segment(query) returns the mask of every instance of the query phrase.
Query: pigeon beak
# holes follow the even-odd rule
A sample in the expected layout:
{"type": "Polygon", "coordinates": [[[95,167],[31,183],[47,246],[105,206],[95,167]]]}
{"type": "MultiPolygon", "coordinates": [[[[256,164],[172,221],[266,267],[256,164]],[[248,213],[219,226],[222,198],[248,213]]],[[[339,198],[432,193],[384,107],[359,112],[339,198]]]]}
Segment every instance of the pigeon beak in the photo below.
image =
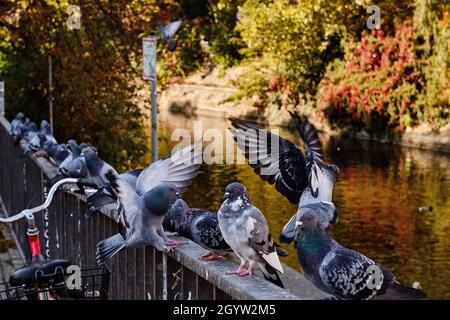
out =
{"type": "Polygon", "coordinates": [[[226,192],[223,197],[224,200],[228,199],[228,198],[230,194],[229,192],[226,192]]]}
{"type": "Polygon", "coordinates": [[[296,221],[295,226],[296,229],[300,227],[300,229],[303,224],[303,222],[301,221],[296,221]]]}

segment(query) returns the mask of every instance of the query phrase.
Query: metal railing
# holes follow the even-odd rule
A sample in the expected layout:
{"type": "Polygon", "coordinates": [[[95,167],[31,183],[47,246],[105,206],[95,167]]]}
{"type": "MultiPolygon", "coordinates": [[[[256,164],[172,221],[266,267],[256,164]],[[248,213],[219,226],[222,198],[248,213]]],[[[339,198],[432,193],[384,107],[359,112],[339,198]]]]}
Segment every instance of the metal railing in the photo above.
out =
{"type": "MultiPolygon", "coordinates": [[[[229,261],[205,262],[198,259],[206,251],[202,248],[189,240],[187,244],[167,256],[167,299],[298,299],[298,297],[258,277],[240,278],[226,275],[226,270],[237,267],[229,261]]],[[[88,220],[84,216],[87,209],[84,197],[66,190],[62,190],[57,192],[47,212],[36,215],[36,222],[43,235],[41,238],[42,246],[51,258],[65,258],[82,267],[94,266],[96,246],[97,242],[117,233],[117,225],[112,218],[116,215],[115,210],[104,210],[104,214],[99,214],[88,220]]],[[[6,119],[0,116],[0,197],[6,212],[12,215],[19,212],[25,208],[43,203],[45,199],[42,193],[47,180],[55,174],[55,169],[49,166],[47,160],[22,157],[23,149],[19,146],[14,146],[13,140],[9,134],[9,124],[6,119]]],[[[150,246],[140,248],[129,248],[119,253],[108,262],[111,272],[110,299],[163,299],[163,254],[150,246]]],[[[22,221],[12,225],[13,231],[24,257],[29,257],[28,246],[25,242],[26,223],[22,221]]]]}

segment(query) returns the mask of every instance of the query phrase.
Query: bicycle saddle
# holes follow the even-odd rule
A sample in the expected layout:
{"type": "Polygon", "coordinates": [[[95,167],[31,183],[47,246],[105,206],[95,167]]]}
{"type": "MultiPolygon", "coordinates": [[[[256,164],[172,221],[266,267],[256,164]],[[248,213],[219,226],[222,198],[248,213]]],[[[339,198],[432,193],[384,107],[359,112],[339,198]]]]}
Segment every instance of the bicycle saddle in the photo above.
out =
{"type": "Polygon", "coordinates": [[[44,286],[51,284],[63,282],[66,268],[72,263],[68,260],[64,259],[53,259],[46,262],[42,255],[33,257],[33,262],[29,265],[17,269],[10,277],[10,286],[20,286],[24,285],[25,287],[44,286]]]}

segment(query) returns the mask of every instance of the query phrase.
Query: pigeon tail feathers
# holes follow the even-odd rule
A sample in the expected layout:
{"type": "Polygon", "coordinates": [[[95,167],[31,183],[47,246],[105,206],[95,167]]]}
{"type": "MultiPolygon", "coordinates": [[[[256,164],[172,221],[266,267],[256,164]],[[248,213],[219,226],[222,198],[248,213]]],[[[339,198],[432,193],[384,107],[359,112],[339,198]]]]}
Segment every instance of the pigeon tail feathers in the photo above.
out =
{"type": "Polygon", "coordinates": [[[121,250],[126,246],[126,242],[122,235],[120,233],[101,241],[97,244],[96,257],[97,264],[101,264],[108,260],[121,250]]]}
{"type": "Polygon", "coordinates": [[[278,275],[277,271],[268,264],[266,263],[258,263],[258,265],[260,268],[263,274],[265,279],[274,284],[282,288],[284,288],[284,286],[279,275],[278,275]]]}

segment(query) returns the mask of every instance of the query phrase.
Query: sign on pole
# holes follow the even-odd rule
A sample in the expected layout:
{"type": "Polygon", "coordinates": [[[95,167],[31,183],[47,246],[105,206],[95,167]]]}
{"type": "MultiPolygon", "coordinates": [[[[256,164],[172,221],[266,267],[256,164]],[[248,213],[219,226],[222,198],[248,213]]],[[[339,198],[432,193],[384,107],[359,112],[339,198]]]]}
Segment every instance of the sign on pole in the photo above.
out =
{"type": "Polygon", "coordinates": [[[4,103],[4,82],[2,81],[0,81],[0,116],[4,115],[5,110],[4,103]]]}
{"type": "Polygon", "coordinates": [[[156,36],[143,38],[143,67],[144,65],[143,78],[146,80],[156,81],[156,37],[156,36]]]}

